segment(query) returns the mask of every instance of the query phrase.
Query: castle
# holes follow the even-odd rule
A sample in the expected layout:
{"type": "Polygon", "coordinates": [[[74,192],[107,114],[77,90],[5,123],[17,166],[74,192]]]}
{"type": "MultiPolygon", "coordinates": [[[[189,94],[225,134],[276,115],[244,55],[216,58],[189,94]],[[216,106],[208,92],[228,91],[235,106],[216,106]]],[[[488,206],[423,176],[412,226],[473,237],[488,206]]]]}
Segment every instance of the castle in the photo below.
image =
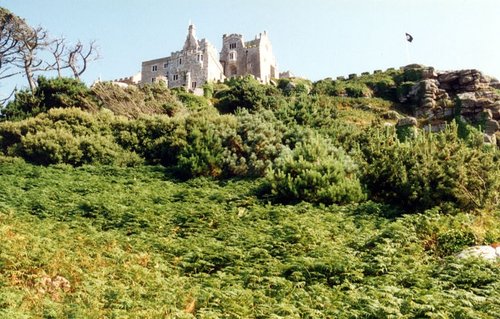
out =
{"type": "Polygon", "coordinates": [[[245,42],[242,35],[238,34],[223,35],[223,46],[219,55],[214,46],[205,39],[197,40],[195,26],[191,24],[188,29],[188,33],[183,47],[181,51],[172,52],[170,56],[142,62],[141,79],[142,84],[158,81],[164,81],[169,88],[184,87],[189,91],[199,92],[204,83],[210,81],[219,81],[235,76],[252,75],[263,83],[268,83],[273,78],[278,77],[277,67],[270,40],[266,32],[260,34],[253,40],[245,42]]]}

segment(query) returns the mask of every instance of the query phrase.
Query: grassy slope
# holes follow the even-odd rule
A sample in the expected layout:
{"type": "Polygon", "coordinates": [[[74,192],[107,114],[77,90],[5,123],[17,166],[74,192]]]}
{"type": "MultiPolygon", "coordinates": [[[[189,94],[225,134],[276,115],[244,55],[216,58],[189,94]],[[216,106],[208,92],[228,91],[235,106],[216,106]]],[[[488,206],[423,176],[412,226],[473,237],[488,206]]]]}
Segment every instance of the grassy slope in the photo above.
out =
{"type": "Polygon", "coordinates": [[[304,203],[293,206],[275,205],[261,201],[254,194],[259,181],[236,180],[219,182],[201,178],[183,182],[172,180],[164,169],[157,167],[122,168],[88,166],[76,169],[67,166],[39,167],[14,161],[0,163],[0,318],[158,318],[162,317],[237,318],[494,318],[500,309],[500,282],[497,263],[457,260],[451,252],[435,249],[433,243],[452,229],[469,230],[486,221],[471,215],[447,216],[431,213],[392,220],[382,215],[384,208],[370,203],[357,206],[316,207],[304,203]],[[70,280],[71,289],[50,288],[44,283],[44,278],[58,275],[70,280]]]}

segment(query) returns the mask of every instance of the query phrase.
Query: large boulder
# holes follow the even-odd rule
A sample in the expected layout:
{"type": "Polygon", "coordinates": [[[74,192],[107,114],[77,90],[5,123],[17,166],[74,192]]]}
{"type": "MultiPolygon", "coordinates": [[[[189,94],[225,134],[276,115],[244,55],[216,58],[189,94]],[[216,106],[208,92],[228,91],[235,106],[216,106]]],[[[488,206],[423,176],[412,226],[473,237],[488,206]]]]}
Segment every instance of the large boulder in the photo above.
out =
{"type": "Polygon", "coordinates": [[[403,118],[398,121],[396,126],[399,127],[413,126],[417,126],[418,125],[418,121],[417,120],[415,117],[406,117],[404,118],[403,118]]]}
{"type": "Polygon", "coordinates": [[[500,258],[500,247],[495,247],[494,245],[490,245],[488,246],[484,245],[482,246],[476,246],[467,248],[457,255],[458,258],[480,258],[482,259],[495,261],[498,258],[500,258]]]}

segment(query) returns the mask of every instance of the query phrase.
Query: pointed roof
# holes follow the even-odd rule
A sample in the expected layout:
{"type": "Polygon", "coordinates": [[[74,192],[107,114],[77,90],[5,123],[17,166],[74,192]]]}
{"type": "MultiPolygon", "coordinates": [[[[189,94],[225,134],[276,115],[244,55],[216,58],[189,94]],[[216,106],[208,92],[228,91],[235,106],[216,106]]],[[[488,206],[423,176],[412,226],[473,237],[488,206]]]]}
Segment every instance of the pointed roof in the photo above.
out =
{"type": "Polygon", "coordinates": [[[196,38],[196,30],[194,25],[192,24],[190,24],[188,30],[188,34],[184,45],[183,50],[197,50],[198,48],[198,42],[196,38]]]}

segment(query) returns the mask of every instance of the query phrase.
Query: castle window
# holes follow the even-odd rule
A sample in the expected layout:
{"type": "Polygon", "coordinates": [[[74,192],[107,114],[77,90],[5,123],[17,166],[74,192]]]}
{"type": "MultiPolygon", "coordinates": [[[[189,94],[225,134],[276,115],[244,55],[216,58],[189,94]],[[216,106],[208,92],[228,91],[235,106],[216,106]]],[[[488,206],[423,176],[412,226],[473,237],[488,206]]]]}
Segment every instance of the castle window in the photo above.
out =
{"type": "Polygon", "coordinates": [[[163,68],[165,69],[168,68],[168,62],[167,62],[163,64],[163,68]]]}
{"type": "Polygon", "coordinates": [[[200,54],[198,56],[198,61],[201,62],[203,61],[203,56],[204,55],[200,54]]]}
{"type": "Polygon", "coordinates": [[[236,43],[231,43],[229,46],[230,49],[235,49],[236,47],[236,43]]]}
{"type": "Polygon", "coordinates": [[[152,84],[153,83],[155,82],[155,78],[153,77],[151,80],[152,84]]]}
{"type": "Polygon", "coordinates": [[[151,69],[153,71],[151,72],[156,72],[158,67],[156,66],[158,65],[153,65],[151,69]]]}
{"type": "Polygon", "coordinates": [[[173,80],[176,81],[178,80],[178,74],[174,74],[173,76],[173,80]]]}
{"type": "Polygon", "coordinates": [[[179,58],[179,65],[183,64],[182,63],[182,58],[179,58]]]}
{"type": "Polygon", "coordinates": [[[192,82],[192,86],[191,86],[194,90],[196,88],[197,84],[197,82],[192,82]]]}
{"type": "Polygon", "coordinates": [[[232,51],[234,52],[230,52],[229,55],[229,60],[233,60],[232,61],[236,60],[237,55],[236,52],[232,51]]]}

